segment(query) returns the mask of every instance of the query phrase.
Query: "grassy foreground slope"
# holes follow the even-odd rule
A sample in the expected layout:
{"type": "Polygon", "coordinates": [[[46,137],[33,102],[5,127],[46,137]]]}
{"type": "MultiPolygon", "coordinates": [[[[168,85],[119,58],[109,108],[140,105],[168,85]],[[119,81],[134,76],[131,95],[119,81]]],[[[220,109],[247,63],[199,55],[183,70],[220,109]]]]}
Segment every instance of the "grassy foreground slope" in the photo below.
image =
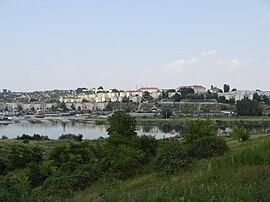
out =
{"type": "Polygon", "coordinates": [[[193,162],[191,166],[185,170],[170,176],[153,173],[135,177],[124,181],[118,180],[107,182],[99,182],[88,188],[83,191],[76,192],[74,196],[66,201],[270,201],[270,138],[267,134],[260,136],[252,136],[252,139],[246,143],[238,143],[232,140],[228,140],[228,144],[232,150],[223,156],[214,158],[205,159],[193,162]]]}

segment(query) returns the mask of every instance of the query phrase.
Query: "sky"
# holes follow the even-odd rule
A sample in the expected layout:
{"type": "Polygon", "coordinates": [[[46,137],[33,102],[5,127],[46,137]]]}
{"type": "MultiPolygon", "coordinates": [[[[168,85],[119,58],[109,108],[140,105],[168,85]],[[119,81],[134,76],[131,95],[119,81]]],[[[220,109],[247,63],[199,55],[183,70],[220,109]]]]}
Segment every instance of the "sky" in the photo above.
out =
{"type": "Polygon", "coordinates": [[[145,87],[174,88],[184,85],[198,84],[208,88],[212,85],[222,88],[225,83],[234,88],[245,90],[270,90],[270,0],[181,0],[139,0],[133,1],[119,0],[0,0],[0,89],[6,88],[15,91],[28,91],[62,89],[75,89],[79,87],[95,88],[102,85],[105,89],[115,88],[124,90],[145,87]]]}

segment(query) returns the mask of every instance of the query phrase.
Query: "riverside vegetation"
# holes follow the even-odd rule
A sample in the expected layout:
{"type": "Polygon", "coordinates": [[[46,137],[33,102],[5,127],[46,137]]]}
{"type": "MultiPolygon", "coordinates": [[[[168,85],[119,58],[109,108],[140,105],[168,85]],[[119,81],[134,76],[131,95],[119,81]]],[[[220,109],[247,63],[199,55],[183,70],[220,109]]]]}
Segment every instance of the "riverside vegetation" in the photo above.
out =
{"type": "Polygon", "coordinates": [[[63,137],[58,140],[34,140],[28,137],[26,141],[5,139],[0,141],[0,201],[270,201],[270,139],[268,135],[259,135],[253,136],[245,130],[234,127],[232,137],[224,139],[217,136],[215,124],[208,120],[195,120],[187,122],[184,138],[175,138],[158,140],[150,136],[136,136],[136,120],[123,112],[117,111],[109,119],[108,138],[89,141],[82,140],[82,136],[77,138],[73,136],[63,137]]]}

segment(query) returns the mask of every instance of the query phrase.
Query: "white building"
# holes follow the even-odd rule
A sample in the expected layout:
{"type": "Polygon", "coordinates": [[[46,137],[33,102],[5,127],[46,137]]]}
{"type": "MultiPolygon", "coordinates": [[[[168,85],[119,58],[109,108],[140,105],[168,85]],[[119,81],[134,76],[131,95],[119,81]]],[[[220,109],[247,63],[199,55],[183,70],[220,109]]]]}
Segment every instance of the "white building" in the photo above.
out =
{"type": "Polygon", "coordinates": [[[178,91],[185,88],[188,89],[188,88],[193,89],[195,94],[202,94],[206,92],[206,88],[200,85],[195,85],[191,86],[180,86],[176,88],[176,91],[178,91]]]}

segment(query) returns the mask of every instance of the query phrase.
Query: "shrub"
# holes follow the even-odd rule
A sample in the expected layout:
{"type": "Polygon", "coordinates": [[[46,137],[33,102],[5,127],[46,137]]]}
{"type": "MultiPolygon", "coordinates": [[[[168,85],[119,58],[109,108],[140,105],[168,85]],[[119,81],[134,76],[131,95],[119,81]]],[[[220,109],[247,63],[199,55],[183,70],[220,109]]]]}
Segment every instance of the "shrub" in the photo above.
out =
{"type": "Polygon", "coordinates": [[[73,140],[81,142],[83,137],[83,135],[81,134],[77,135],[73,134],[65,134],[61,135],[58,139],[73,140]]]}
{"type": "Polygon", "coordinates": [[[236,139],[240,142],[241,142],[249,140],[250,137],[250,133],[246,130],[244,128],[240,128],[236,126],[233,126],[233,130],[230,134],[230,136],[231,136],[236,139]]]}
{"type": "Polygon", "coordinates": [[[40,185],[51,175],[51,171],[49,167],[41,164],[38,164],[34,162],[35,163],[30,163],[27,168],[26,173],[27,176],[31,187],[36,187],[40,185]]]}
{"type": "Polygon", "coordinates": [[[36,201],[32,194],[31,188],[28,182],[26,177],[24,176],[18,177],[17,175],[16,177],[6,176],[5,178],[0,181],[0,201],[9,201],[16,202],[27,201],[31,202],[32,201],[36,201]]]}
{"type": "Polygon", "coordinates": [[[92,162],[92,163],[96,161],[97,159],[97,152],[96,148],[91,145],[87,142],[78,143],[72,142],[72,143],[65,145],[61,145],[54,148],[49,155],[49,159],[53,160],[53,164],[62,170],[67,171],[73,172],[79,165],[88,163],[92,162]]]}
{"type": "Polygon", "coordinates": [[[184,168],[188,165],[189,161],[189,158],[187,153],[184,149],[183,145],[177,142],[174,142],[170,141],[168,142],[163,144],[159,151],[158,152],[156,157],[154,161],[154,166],[156,170],[163,172],[167,174],[172,174],[184,168]]]}
{"type": "Polygon", "coordinates": [[[7,173],[8,171],[8,169],[5,161],[4,163],[4,160],[0,159],[0,175],[3,175],[7,173]]]}
{"type": "Polygon", "coordinates": [[[191,143],[187,145],[188,154],[192,157],[201,158],[211,157],[214,156],[223,155],[225,151],[229,150],[229,149],[226,143],[223,139],[216,137],[205,137],[191,143]]]}
{"type": "Polygon", "coordinates": [[[212,121],[208,120],[192,120],[194,121],[189,121],[187,124],[187,129],[186,129],[184,137],[187,142],[189,143],[197,140],[201,138],[211,136],[215,136],[216,134],[215,130],[216,128],[216,127],[212,121]]]}
{"type": "Polygon", "coordinates": [[[92,184],[97,181],[100,175],[98,171],[99,170],[96,170],[95,166],[88,164],[84,164],[86,165],[81,165],[72,173],[62,173],[62,172],[57,175],[51,176],[47,178],[42,186],[40,194],[44,197],[48,196],[57,195],[61,197],[65,197],[73,195],[74,191],[82,189],[92,184]]]}
{"type": "Polygon", "coordinates": [[[124,145],[112,146],[108,145],[107,147],[104,147],[103,152],[103,156],[104,156],[99,164],[100,170],[108,176],[123,179],[127,178],[135,174],[138,169],[140,169],[144,159],[145,159],[145,153],[141,149],[137,149],[128,145],[124,145]]]}
{"type": "Polygon", "coordinates": [[[107,129],[108,134],[110,137],[111,138],[113,136],[120,136],[125,137],[136,136],[136,125],[137,123],[135,118],[127,114],[122,111],[115,111],[112,116],[108,119],[110,127],[107,129]]]}
{"type": "Polygon", "coordinates": [[[31,162],[35,162],[37,163],[42,161],[43,159],[43,149],[37,146],[26,145],[20,144],[15,144],[11,146],[11,149],[7,156],[7,160],[8,166],[11,170],[19,168],[24,168],[27,164],[31,162]]]}
{"type": "Polygon", "coordinates": [[[20,140],[44,140],[42,141],[47,140],[51,140],[47,137],[49,136],[38,135],[40,134],[35,134],[32,136],[24,134],[21,136],[17,136],[17,138],[15,139],[20,140]]]}

